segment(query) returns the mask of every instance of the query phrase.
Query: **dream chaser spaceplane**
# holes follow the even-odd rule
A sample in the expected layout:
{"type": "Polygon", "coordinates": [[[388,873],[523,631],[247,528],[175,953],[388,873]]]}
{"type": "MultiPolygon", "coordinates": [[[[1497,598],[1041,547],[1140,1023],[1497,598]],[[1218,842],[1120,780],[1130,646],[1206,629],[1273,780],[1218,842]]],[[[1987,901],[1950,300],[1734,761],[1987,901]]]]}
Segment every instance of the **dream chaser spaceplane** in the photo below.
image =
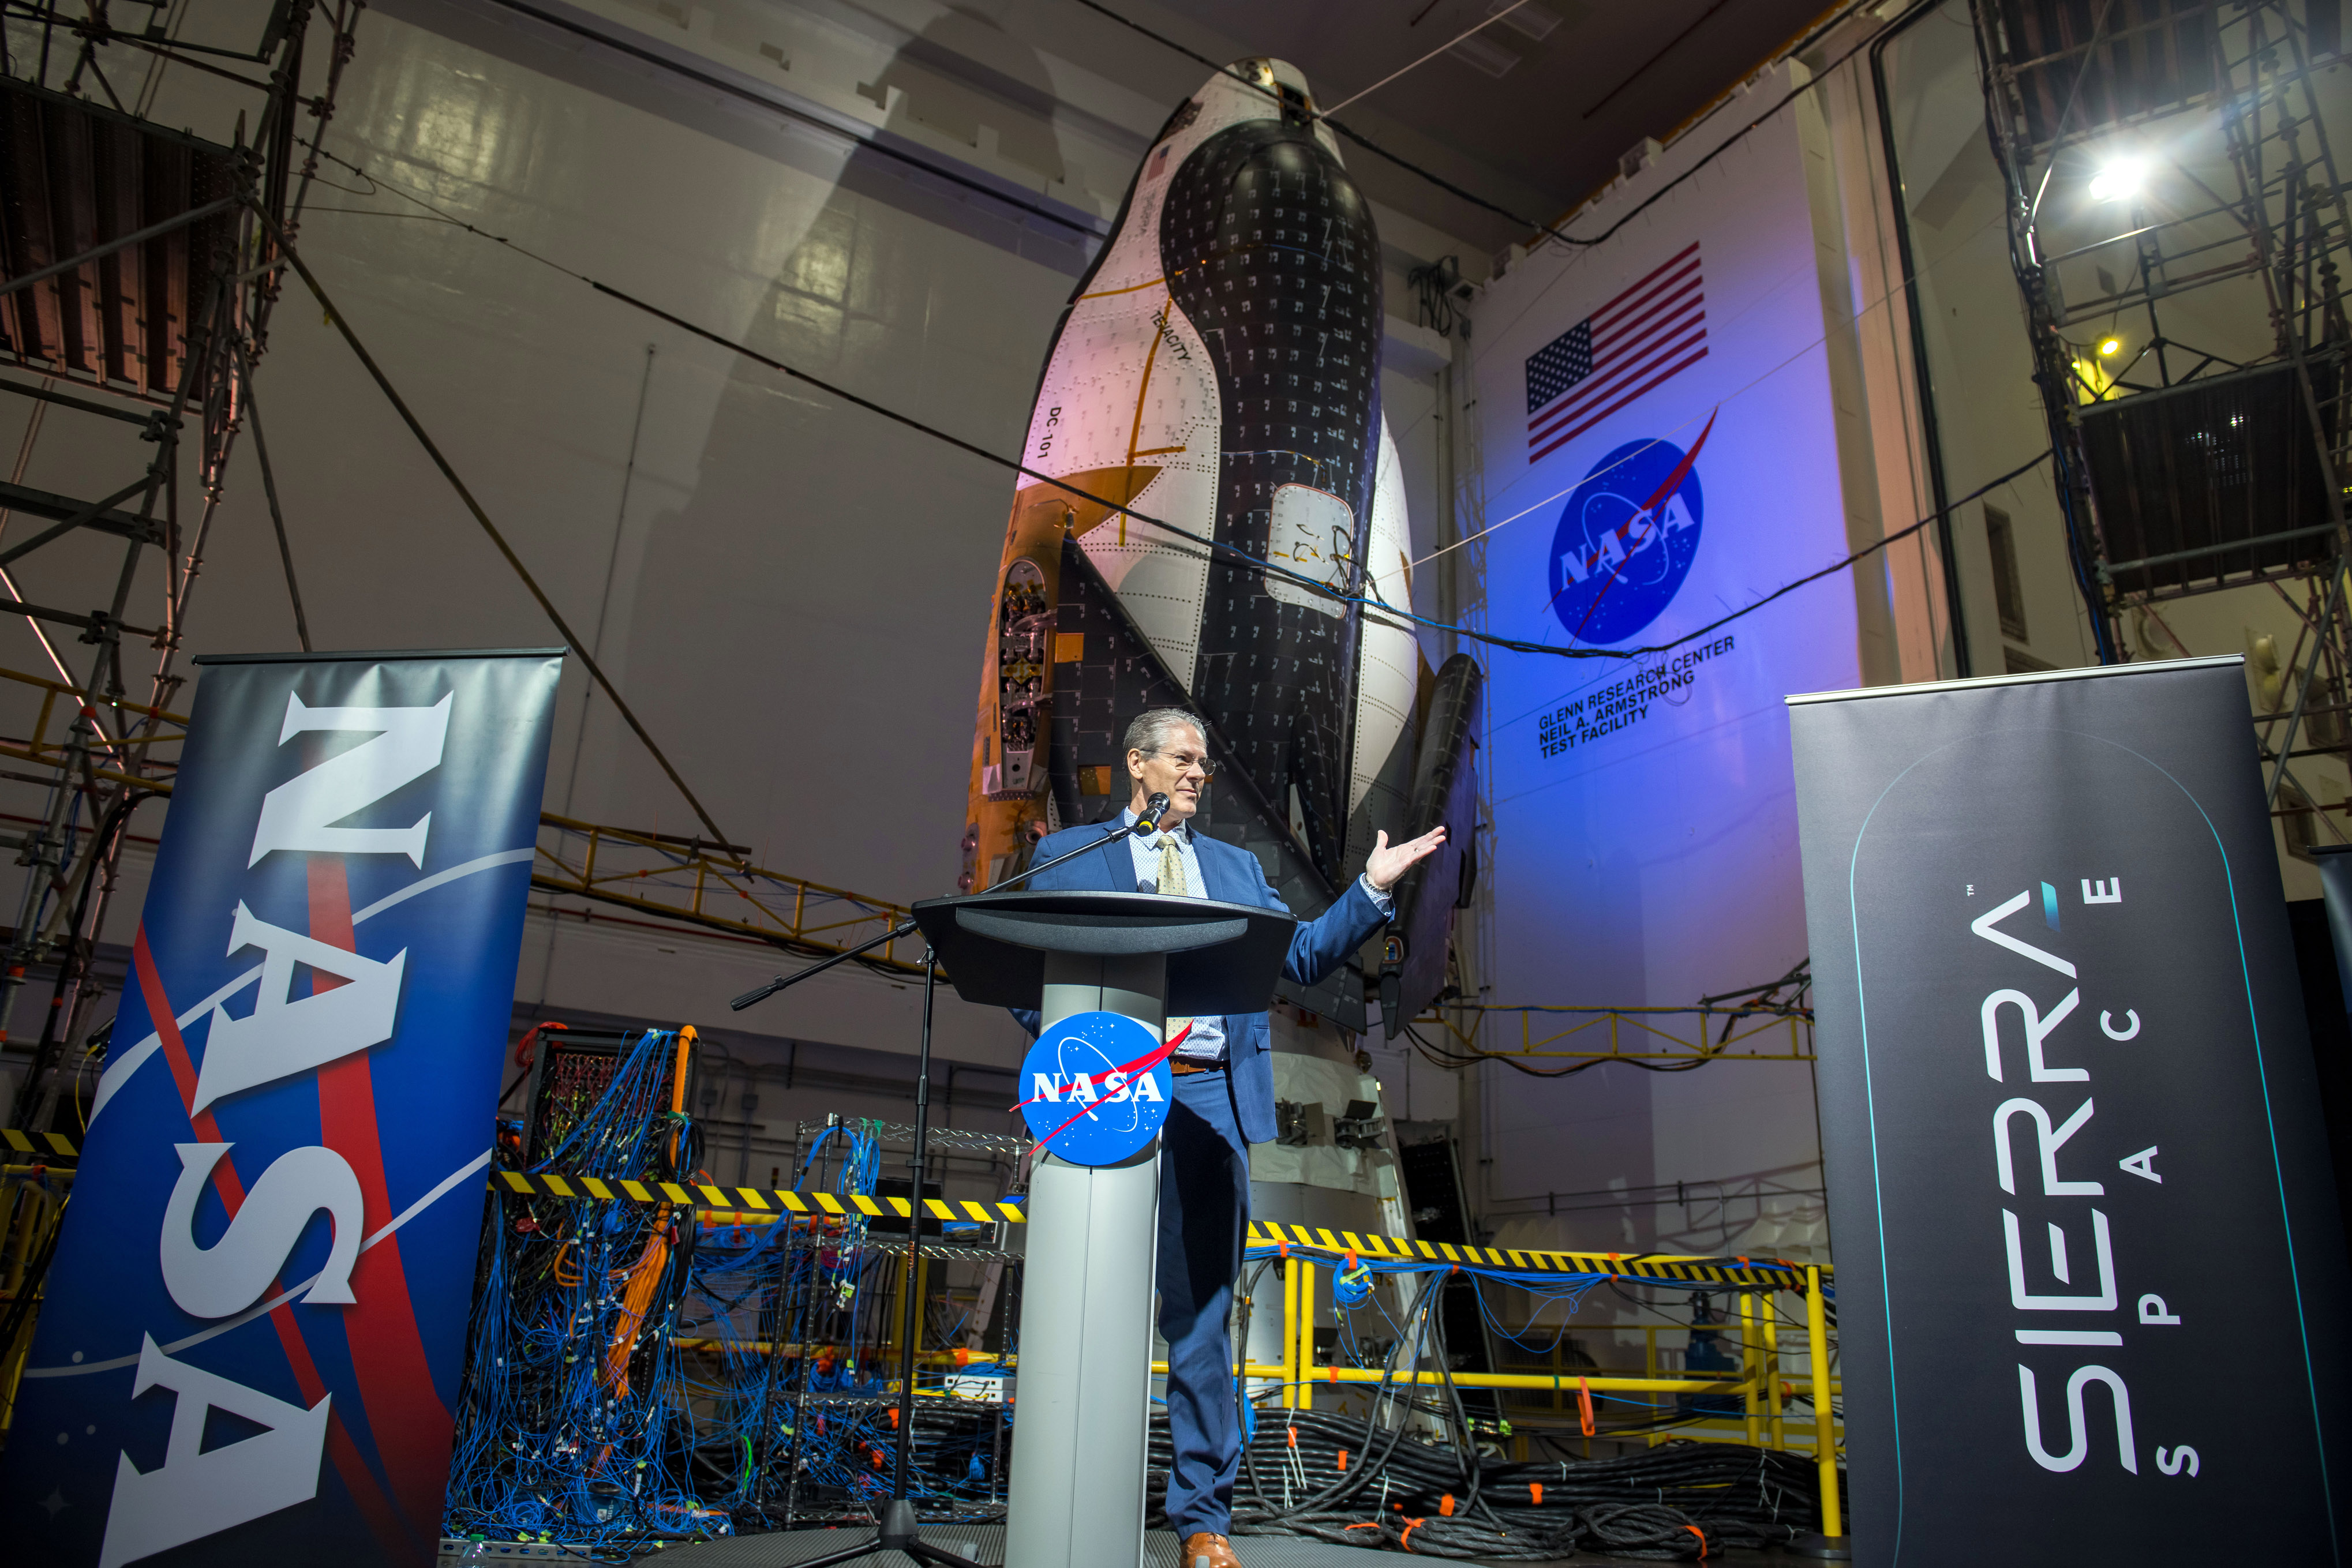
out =
{"type": "MultiPolygon", "coordinates": [[[[1126,720],[1150,706],[1182,706],[1202,714],[1220,772],[1195,825],[1256,852],[1276,888],[1300,915],[1318,913],[1360,868],[1378,830],[1398,839],[1447,824],[1447,849],[1415,870],[1379,967],[1390,1032],[1441,987],[1452,912],[1469,892],[1475,805],[1470,738],[1481,674],[1466,655],[1429,673],[1410,622],[1379,605],[1411,606],[1404,487],[1380,403],[1382,268],[1373,218],[1294,66],[1256,58],[1228,67],[1172,114],[1139,169],[1107,246],[1077,287],[1054,336],[1027,433],[1026,477],[1015,494],[992,609],[971,768],[962,886],[979,892],[1019,870],[1045,832],[1116,813],[1129,796],[1120,743],[1126,720]]],[[[1347,971],[1294,1002],[1361,1030],[1362,976],[1347,971]]]]}

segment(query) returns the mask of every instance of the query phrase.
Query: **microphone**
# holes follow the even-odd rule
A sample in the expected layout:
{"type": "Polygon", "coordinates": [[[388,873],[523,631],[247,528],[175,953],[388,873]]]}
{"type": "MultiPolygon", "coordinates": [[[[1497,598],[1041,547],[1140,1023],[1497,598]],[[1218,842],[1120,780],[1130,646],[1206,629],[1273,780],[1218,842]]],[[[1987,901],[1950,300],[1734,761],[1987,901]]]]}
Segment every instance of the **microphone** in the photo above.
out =
{"type": "Polygon", "coordinates": [[[1141,838],[1157,831],[1171,807],[1170,798],[1164,793],[1156,792],[1149,797],[1144,810],[1139,816],[1131,831],[1134,836],[1141,838]]]}

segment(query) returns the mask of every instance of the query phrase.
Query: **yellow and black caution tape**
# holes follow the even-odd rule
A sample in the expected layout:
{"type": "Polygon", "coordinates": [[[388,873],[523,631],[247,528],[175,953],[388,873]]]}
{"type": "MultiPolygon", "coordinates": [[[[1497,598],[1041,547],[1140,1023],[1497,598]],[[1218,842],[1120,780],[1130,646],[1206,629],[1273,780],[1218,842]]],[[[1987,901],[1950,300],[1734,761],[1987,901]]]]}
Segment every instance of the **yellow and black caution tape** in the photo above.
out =
{"type": "Polygon", "coordinates": [[[7,1150],[14,1154],[68,1159],[78,1158],[78,1146],[65,1135],[55,1133],[29,1134],[13,1129],[0,1129],[0,1141],[4,1141],[7,1150]]]}
{"type": "MultiPolygon", "coordinates": [[[[1456,1263],[1477,1267],[1705,1284],[1804,1291],[1807,1266],[1786,1260],[1536,1250],[1480,1247],[1253,1221],[1247,1239],[1251,1247],[1298,1249],[1328,1256],[1456,1263]]],[[[490,1177],[493,1187],[519,1195],[691,1207],[708,1217],[764,1224],[787,1215],[908,1218],[912,1214],[907,1197],[797,1191],[499,1171],[490,1177]]],[[[925,1198],[925,1215],[945,1222],[1025,1223],[1028,1215],[1013,1203],[925,1198]]],[[[76,1159],[78,1146],[63,1134],[0,1129],[0,1140],[13,1155],[76,1159]]]]}
{"type": "Polygon", "coordinates": [[[1249,1247],[1301,1250],[1344,1259],[1350,1257],[1443,1262],[1513,1270],[1606,1276],[1632,1281],[1651,1280],[1801,1291],[1806,1288],[1806,1266],[1783,1260],[1533,1250],[1451,1244],[1290,1225],[1252,1222],[1248,1234],[1249,1247]]]}
{"type": "MultiPolygon", "coordinates": [[[[905,1197],[764,1189],[702,1184],[611,1179],[579,1175],[528,1174],[499,1170],[490,1177],[494,1188],[519,1194],[568,1198],[689,1206],[704,1211],[735,1212],[752,1219],[772,1219],[783,1214],[910,1218],[910,1205],[905,1197]]],[[[925,1198],[922,1203],[927,1216],[945,1221],[992,1223],[999,1221],[1024,1222],[1027,1216],[1014,1204],[925,1198]]]]}
{"type": "MultiPolygon", "coordinates": [[[[1802,1291],[1806,1284],[1806,1266],[1783,1260],[1533,1250],[1463,1245],[1253,1221],[1247,1241],[1252,1248],[1291,1249],[1328,1256],[1443,1262],[1486,1268],[1802,1291]]],[[[908,1218],[912,1211],[906,1197],[797,1191],[499,1171],[491,1178],[493,1187],[520,1195],[692,1207],[709,1218],[730,1215],[739,1220],[762,1224],[788,1215],[908,1218]]],[[[1029,1217],[1014,1203],[927,1198],[922,1203],[928,1217],[946,1221],[1024,1223],[1029,1217]]]]}

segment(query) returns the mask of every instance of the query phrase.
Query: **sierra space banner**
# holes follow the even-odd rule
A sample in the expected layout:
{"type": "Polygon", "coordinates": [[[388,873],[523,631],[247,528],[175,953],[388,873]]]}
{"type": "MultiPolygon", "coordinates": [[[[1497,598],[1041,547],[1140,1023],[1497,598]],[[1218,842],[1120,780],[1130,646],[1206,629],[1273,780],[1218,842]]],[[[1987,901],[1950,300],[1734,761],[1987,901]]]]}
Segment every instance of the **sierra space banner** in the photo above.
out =
{"type": "Polygon", "coordinates": [[[1794,699],[1791,711],[1817,1011],[1817,1082],[1837,1259],[1837,1302],[1856,1563],[1874,1568],[2164,1561],[2226,1520],[2260,1517],[2264,1552],[2294,1563],[2343,1563],[2334,1523],[2347,1503],[2347,1266],[2300,988],[2240,665],[2237,656],[1794,699]]]}
{"type": "Polygon", "coordinates": [[[438,1548],[457,1389],[562,651],[207,659],[68,1212],[0,1468],[0,1534],[15,1561],[52,1566],[140,1563],[430,1564],[438,1548]]]}
{"type": "MultiPolygon", "coordinates": [[[[1577,235],[1612,233],[1586,249],[1543,245],[1490,286],[1477,307],[1474,340],[1484,478],[1488,633],[1612,656],[1580,660],[1498,650],[1486,654],[1490,685],[1497,998],[1514,1003],[1677,1006],[1785,974],[1804,954],[1783,695],[1859,683],[1853,582],[1837,575],[1700,637],[1692,632],[1849,552],[1816,248],[1795,110],[1773,116],[1670,190],[1660,191],[1748,116],[1722,116],[1565,226],[1577,235]]],[[[1778,73],[1754,89],[1759,98],[1787,89],[1778,73]]]]}

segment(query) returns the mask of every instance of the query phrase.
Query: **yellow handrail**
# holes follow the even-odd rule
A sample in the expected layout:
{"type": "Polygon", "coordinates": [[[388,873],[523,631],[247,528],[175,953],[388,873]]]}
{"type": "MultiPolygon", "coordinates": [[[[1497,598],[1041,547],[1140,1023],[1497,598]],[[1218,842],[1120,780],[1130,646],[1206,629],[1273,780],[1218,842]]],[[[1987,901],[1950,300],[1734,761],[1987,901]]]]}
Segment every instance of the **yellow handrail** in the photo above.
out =
{"type": "MultiPolygon", "coordinates": [[[[1313,1261],[1295,1250],[1284,1260],[1282,1358],[1278,1364],[1250,1364],[1236,1370],[1246,1379],[1280,1379],[1279,1397],[1284,1407],[1311,1407],[1315,1387],[1393,1383],[1553,1395],[1553,1409],[1580,1389],[1603,1393],[1739,1395],[1739,1411],[1678,1424],[1675,1435],[1707,1440],[1736,1440],[1784,1451],[1791,1447],[1786,1416],[1787,1385],[1780,1372],[1782,1324],[1773,1290],[1741,1290],[1736,1321],[1700,1327],[1740,1341],[1737,1374],[1674,1376],[1660,1371],[1658,1334],[1689,1331],[1691,1324],[1597,1324],[1608,1331],[1640,1330],[1644,1341],[1644,1372],[1640,1375],[1598,1368],[1562,1366],[1559,1343],[1551,1347],[1549,1371],[1475,1373],[1318,1364],[1314,1353],[1317,1270],[1313,1261]]],[[[1831,1372],[1831,1337],[1820,1265],[1805,1265],[1802,1278],[1810,1366],[1805,1380],[1814,1413],[1810,1442],[1819,1470],[1824,1536],[1843,1535],[1842,1511],[1837,1496],[1839,1437],[1843,1425],[1832,1404],[1843,1385],[1831,1372]]],[[[1643,1434],[1652,1447],[1664,1438],[1654,1427],[1643,1434]]],[[[1165,1363],[1154,1363],[1154,1373],[1165,1373],[1165,1363]]]]}

